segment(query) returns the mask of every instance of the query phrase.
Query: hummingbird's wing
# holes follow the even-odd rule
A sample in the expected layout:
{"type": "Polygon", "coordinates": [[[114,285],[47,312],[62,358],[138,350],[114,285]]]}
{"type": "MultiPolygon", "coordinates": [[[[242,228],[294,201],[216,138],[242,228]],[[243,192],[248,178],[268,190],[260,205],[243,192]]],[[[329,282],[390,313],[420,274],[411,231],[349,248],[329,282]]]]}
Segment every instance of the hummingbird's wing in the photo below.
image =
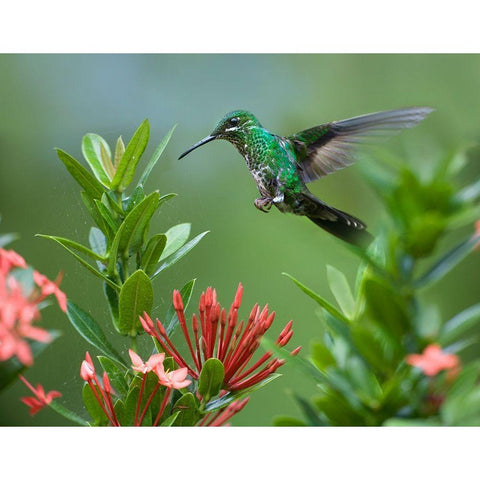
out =
{"type": "Polygon", "coordinates": [[[346,167],[355,162],[354,154],[358,143],[366,142],[375,138],[394,135],[403,129],[413,127],[425,118],[434,109],[427,107],[413,107],[380,112],[359,116],[314,127],[297,133],[287,138],[293,145],[297,156],[297,161],[302,171],[303,180],[307,183],[346,167]]]}

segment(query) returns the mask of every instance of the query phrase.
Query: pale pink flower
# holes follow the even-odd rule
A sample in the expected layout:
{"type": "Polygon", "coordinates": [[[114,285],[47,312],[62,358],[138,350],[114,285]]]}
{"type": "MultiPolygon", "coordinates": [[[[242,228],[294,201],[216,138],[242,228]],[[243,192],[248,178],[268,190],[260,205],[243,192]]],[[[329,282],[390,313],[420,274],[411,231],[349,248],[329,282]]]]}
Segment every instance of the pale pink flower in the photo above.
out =
{"type": "Polygon", "coordinates": [[[162,353],[151,355],[149,359],[144,363],[140,356],[133,351],[134,350],[129,349],[129,355],[131,359],[132,363],[132,370],[145,374],[155,369],[156,366],[164,361],[165,357],[165,353],[162,353]]]}
{"type": "Polygon", "coordinates": [[[422,354],[408,354],[405,360],[407,364],[421,369],[426,376],[435,376],[443,370],[449,370],[456,369],[459,365],[459,359],[457,355],[443,352],[441,348],[438,344],[431,344],[425,348],[422,354]]]}
{"type": "Polygon", "coordinates": [[[164,369],[163,363],[158,363],[155,368],[155,372],[159,379],[159,383],[167,387],[167,388],[180,389],[185,387],[191,384],[191,380],[187,380],[186,378],[188,374],[188,368],[184,367],[179,369],[167,372],[164,369]]]}
{"type": "Polygon", "coordinates": [[[25,261],[19,254],[12,250],[5,250],[0,247],[0,274],[6,275],[10,271],[12,267],[24,268],[28,267],[25,261]]]}
{"type": "Polygon", "coordinates": [[[59,305],[62,311],[66,312],[67,308],[67,302],[65,293],[60,290],[59,287],[60,280],[53,282],[45,276],[41,274],[37,271],[34,271],[33,276],[35,284],[40,287],[42,295],[46,297],[47,296],[53,294],[57,299],[59,305]]]}
{"type": "Polygon", "coordinates": [[[24,403],[30,408],[30,415],[33,416],[46,406],[49,405],[54,398],[57,398],[62,396],[61,392],[55,391],[51,391],[46,394],[42,385],[38,383],[35,389],[21,374],[19,377],[27,387],[31,390],[35,397],[22,397],[21,400],[24,403]]]}
{"type": "Polygon", "coordinates": [[[80,372],[80,375],[83,380],[88,382],[96,378],[95,373],[95,369],[91,358],[88,352],[86,352],[84,361],[82,361],[80,372]]]}

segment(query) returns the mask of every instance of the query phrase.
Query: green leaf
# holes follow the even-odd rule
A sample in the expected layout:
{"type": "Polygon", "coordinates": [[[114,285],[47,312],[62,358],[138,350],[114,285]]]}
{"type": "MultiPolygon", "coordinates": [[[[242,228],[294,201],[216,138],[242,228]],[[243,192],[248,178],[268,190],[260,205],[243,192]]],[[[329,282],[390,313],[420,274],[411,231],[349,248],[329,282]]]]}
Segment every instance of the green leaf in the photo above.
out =
{"type": "Polygon", "coordinates": [[[56,400],[53,400],[48,406],[53,410],[60,415],[76,424],[83,426],[90,426],[89,422],[84,419],[62,405],[56,400]]]}
{"type": "Polygon", "coordinates": [[[386,283],[375,277],[371,277],[366,280],[364,284],[364,295],[367,308],[373,320],[378,324],[388,329],[392,338],[399,338],[410,329],[410,323],[407,308],[404,303],[403,297],[396,292],[386,283]]]}
{"type": "Polygon", "coordinates": [[[174,125],[170,130],[165,136],[160,143],[153,154],[146,167],[139,182],[139,185],[145,185],[146,182],[151,172],[165,149],[177,125],[174,125]]]}
{"type": "Polygon", "coordinates": [[[327,275],[330,288],[338,303],[342,311],[347,317],[352,318],[355,310],[355,301],[347,280],[344,274],[331,265],[327,265],[327,275]]]}
{"type": "Polygon", "coordinates": [[[128,385],[125,379],[125,370],[120,369],[117,364],[107,357],[103,356],[97,356],[98,359],[104,370],[108,375],[111,383],[117,394],[123,396],[127,394],[128,390],[128,385]]]}
{"type": "Polygon", "coordinates": [[[110,149],[106,141],[99,135],[92,133],[87,133],[82,140],[82,152],[86,160],[93,172],[95,176],[104,186],[109,187],[114,173],[111,161],[111,156],[110,149]]]}
{"type": "MultiPolygon", "coordinates": [[[[172,302],[169,308],[165,317],[165,322],[167,335],[171,335],[175,329],[178,324],[178,318],[172,302]]],[[[186,310],[191,299],[196,279],[193,279],[184,285],[180,291],[180,293],[184,307],[184,310],[186,310]]]]}
{"type": "Polygon", "coordinates": [[[104,261],[105,259],[103,256],[99,255],[85,246],[74,241],[66,238],[55,236],[46,235],[40,234],[36,234],[34,235],[43,238],[50,239],[55,241],[61,245],[66,248],[67,251],[71,251],[68,249],[71,248],[90,257],[91,259],[100,261],[104,261]]]}
{"type": "Polygon", "coordinates": [[[126,257],[129,249],[132,249],[140,245],[143,240],[144,232],[148,225],[159,204],[159,194],[157,190],[149,195],[142,201],[128,214],[118,230],[113,241],[109,254],[109,263],[108,270],[110,275],[114,274],[118,254],[126,257]]]}
{"type": "Polygon", "coordinates": [[[300,420],[293,417],[285,416],[278,416],[273,418],[273,426],[284,427],[306,426],[308,425],[304,422],[300,420]]]}
{"type": "Polygon", "coordinates": [[[472,328],[479,325],[480,315],[480,303],[478,303],[461,312],[448,321],[443,325],[439,339],[440,345],[446,346],[461,338],[464,335],[469,333],[472,328]]]}
{"type": "Polygon", "coordinates": [[[128,215],[134,207],[138,205],[145,198],[145,194],[142,186],[140,185],[135,188],[135,189],[132,194],[128,199],[128,200],[124,202],[125,213],[128,215]]]}
{"type": "Polygon", "coordinates": [[[95,347],[111,359],[116,361],[121,365],[127,368],[121,357],[114,349],[108,341],[105,335],[93,318],[74,303],[69,300],[67,302],[67,315],[72,324],[75,328],[86,341],[95,347]]]}
{"type": "Polygon", "coordinates": [[[56,149],[57,155],[72,176],[92,199],[100,199],[104,191],[104,190],[100,182],[92,175],[75,159],[67,153],[60,149],[56,149]]]}
{"type": "Polygon", "coordinates": [[[430,286],[438,281],[466,257],[479,242],[480,238],[475,235],[462,242],[451,250],[437,262],[430,269],[414,282],[414,287],[419,288],[430,286]]]}
{"type": "Polygon", "coordinates": [[[3,248],[14,241],[19,238],[18,234],[16,234],[8,233],[10,234],[6,234],[0,235],[0,248],[3,248]]]}
{"type": "MultiPolygon", "coordinates": [[[[82,393],[82,397],[84,405],[87,411],[91,417],[95,426],[105,426],[110,423],[108,418],[100,405],[97,400],[95,395],[90,388],[89,384],[85,383],[83,387],[82,393]]],[[[100,399],[102,398],[100,393],[97,393],[100,399]]]]}
{"type": "Polygon", "coordinates": [[[205,405],[204,410],[205,413],[217,411],[225,407],[234,401],[239,400],[247,396],[253,392],[261,388],[282,375],[278,373],[273,373],[266,378],[260,382],[252,386],[242,390],[234,392],[230,392],[223,396],[216,399],[212,400],[205,405]]]}
{"type": "Polygon", "coordinates": [[[153,273],[155,268],[164,249],[166,244],[167,238],[165,234],[157,234],[152,236],[149,241],[141,258],[141,267],[149,276],[153,273]]]}
{"type": "Polygon", "coordinates": [[[176,420],[180,413],[180,411],[178,411],[176,412],[165,419],[161,424],[161,426],[168,427],[172,426],[176,420]]]}
{"type": "Polygon", "coordinates": [[[428,419],[416,418],[408,419],[410,418],[394,418],[387,419],[381,426],[392,427],[411,427],[434,426],[441,426],[441,423],[439,419],[433,418],[428,419]]]}
{"type": "MultiPolygon", "coordinates": [[[[18,377],[27,367],[21,363],[16,357],[11,357],[10,359],[0,362],[0,391],[1,391],[12,382],[18,379],[18,377]]],[[[35,341],[27,341],[30,347],[35,360],[56,338],[60,337],[60,332],[52,330],[49,331],[52,341],[48,343],[43,343],[35,341]]]]}
{"type": "Polygon", "coordinates": [[[38,236],[56,241],[58,243],[73,256],[84,266],[92,273],[96,276],[100,278],[114,289],[119,290],[120,288],[119,286],[102,273],[97,270],[91,265],[65,245],[65,244],[58,240],[58,237],[49,236],[45,235],[38,234],[35,236],[38,236]]]}
{"type": "Polygon", "coordinates": [[[303,291],[314,300],[325,310],[334,317],[348,324],[350,323],[347,317],[344,315],[326,300],[321,297],[293,277],[287,273],[282,273],[289,278],[303,291]]]}
{"type": "Polygon", "coordinates": [[[149,123],[147,118],[142,123],[137,130],[128,144],[122,157],[119,163],[114,177],[111,186],[112,189],[122,191],[131,183],[139,160],[143,153],[147,145],[149,137],[149,123]]]}
{"type": "Polygon", "coordinates": [[[144,332],[139,320],[139,316],[145,312],[150,313],[153,305],[153,288],[150,280],[143,270],[136,270],[126,281],[123,285],[119,297],[119,318],[115,325],[117,329],[120,333],[134,337],[138,334],[144,332]]]}
{"type": "Polygon", "coordinates": [[[179,412],[177,417],[173,424],[175,426],[192,426],[196,424],[200,418],[195,398],[192,393],[188,392],[178,399],[175,404],[172,410],[173,414],[179,412]]]}
{"type": "Polygon", "coordinates": [[[95,227],[91,227],[89,234],[89,243],[91,248],[94,253],[98,255],[102,258],[105,258],[106,254],[107,247],[106,238],[104,234],[103,234],[101,230],[95,227]]]}
{"type": "Polygon", "coordinates": [[[311,358],[313,363],[318,369],[323,370],[331,366],[336,364],[336,361],[329,349],[323,344],[319,342],[313,342],[311,348],[311,358]]]}
{"type": "Polygon", "coordinates": [[[121,159],[123,156],[125,151],[125,147],[121,136],[117,139],[114,157],[114,170],[116,170],[117,169],[121,159]]]}
{"type": "Polygon", "coordinates": [[[112,230],[108,224],[104,220],[96,205],[94,200],[85,192],[81,192],[81,196],[82,200],[90,215],[100,229],[109,239],[113,236],[112,234],[112,230]]]}
{"type": "Polygon", "coordinates": [[[225,372],[224,366],[221,361],[215,358],[210,358],[203,365],[199,378],[198,389],[199,394],[203,397],[206,402],[211,398],[218,394],[223,383],[225,372]]]}
{"type": "Polygon", "coordinates": [[[293,396],[302,411],[303,414],[308,421],[309,426],[322,426],[326,423],[321,419],[319,415],[313,407],[304,399],[298,395],[294,394],[293,396]]]}
{"type": "Polygon", "coordinates": [[[194,248],[200,241],[209,231],[205,231],[194,238],[178,250],[165,261],[157,270],[152,276],[152,280],[156,278],[160,273],[170,267],[174,264],[194,248]]]}
{"type": "MultiPolygon", "coordinates": [[[[97,209],[105,223],[109,226],[112,232],[116,232],[118,228],[118,222],[109,208],[105,204],[104,202],[96,199],[95,198],[94,203],[97,209]]],[[[103,195],[101,199],[105,198],[103,195]]]]}
{"type": "Polygon", "coordinates": [[[167,244],[163,253],[161,257],[162,260],[169,256],[175,252],[185,244],[190,234],[191,226],[190,222],[182,224],[176,225],[168,230],[165,234],[167,238],[167,244]]]}

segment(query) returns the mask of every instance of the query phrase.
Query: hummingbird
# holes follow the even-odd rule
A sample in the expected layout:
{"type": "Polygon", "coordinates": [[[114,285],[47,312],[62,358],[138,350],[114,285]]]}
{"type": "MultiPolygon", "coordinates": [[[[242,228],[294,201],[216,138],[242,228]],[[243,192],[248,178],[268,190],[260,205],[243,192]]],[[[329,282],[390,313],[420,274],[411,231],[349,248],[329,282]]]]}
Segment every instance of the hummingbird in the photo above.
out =
{"type": "Polygon", "coordinates": [[[305,216],[317,225],[335,236],[351,244],[364,247],[374,238],[366,231],[366,224],[352,215],[328,205],[308,191],[307,184],[353,164],[358,145],[376,137],[393,135],[406,128],[414,127],[434,110],[428,107],[410,107],[373,113],[319,125],[286,137],[275,134],[264,128],[257,118],[250,112],[243,110],[236,110],[226,114],[218,123],[213,132],[180,155],[179,160],[197,148],[213,140],[222,139],[232,143],[243,157],[261,195],[254,202],[255,207],[263,212],[269,212],[272,205],[282,212],[305,216]]]}

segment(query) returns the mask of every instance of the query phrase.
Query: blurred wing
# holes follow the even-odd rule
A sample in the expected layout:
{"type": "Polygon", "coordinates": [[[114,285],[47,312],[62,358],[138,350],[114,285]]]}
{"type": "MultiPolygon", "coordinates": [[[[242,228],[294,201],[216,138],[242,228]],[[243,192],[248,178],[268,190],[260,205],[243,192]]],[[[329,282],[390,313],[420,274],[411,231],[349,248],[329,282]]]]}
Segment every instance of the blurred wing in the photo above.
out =
{"type": "Polygon", "coordinates": [[[297,160],[302,170],[303,179],[307,183],[353,164],[355,160],[354,156],[356,144],[372,140],[376,137],[382,137],[391,136],[406,128],[412,128],[425,118],[434,109],[427,107],[412,107],[369,114],[318,126],[298,133],[287,138],[294,146],[297,156],[297,160]]]}

